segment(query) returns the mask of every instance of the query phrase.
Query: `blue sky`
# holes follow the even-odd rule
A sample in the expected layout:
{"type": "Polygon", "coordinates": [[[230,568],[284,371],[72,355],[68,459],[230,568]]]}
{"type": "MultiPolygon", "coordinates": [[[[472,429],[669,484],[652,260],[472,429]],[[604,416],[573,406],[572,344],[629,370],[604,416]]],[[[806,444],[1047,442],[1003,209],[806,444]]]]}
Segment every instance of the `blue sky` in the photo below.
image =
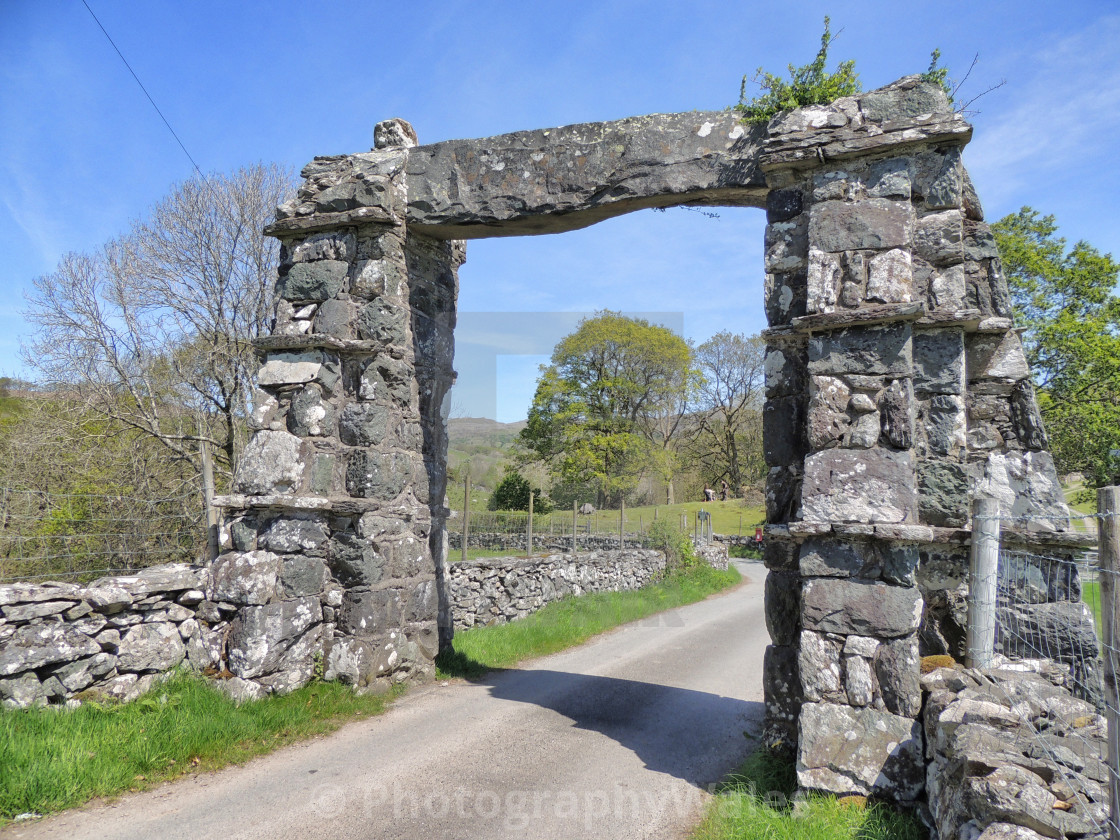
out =
{"type": "MultiPolygon", "coordinates": [[[[1057,216],[1063,234],[1120,255],[1120,230],[1112,208],[1120,191],[1120,170],[1115,161],[1120,124],[1120,12],[1115,2],[785,2],[485,2],[186,2],[182,0],[87,0],[204,171],[225,170],[260,160],[301,166],[315,155],[365,151],[377,121],[397,115],[413,122],[422,143],[659,112],[722,108],[736,101],[742,74],[809,62],[815,54],[826,12],[840,32],[832,59],[854,58],[866,89],[924,69],[934,46],[957,77],[981,54],[963,99],[1005,78],[1008,84],[977,102],[976,133],[964,156],[991,221],[1026,204],[1057,216]]],[[[92,250],[121,231],[192,169],[80,0],[0,0],[0,289],[0,373],[24,375],[18,346],[29,333],[21,315],[31,279],[52,270],[64,252],[92,250]]],[[[762,329],[762,213],[722,209],[718,221],[685,211],[644,211],[562,235],[473,241],[461,273],[459,351],[455,411],[465,416],[524,418],[538,364],[579,316],[603,308],[646,313],[699,342],[722,329],[752,333],[762,329]]]]}

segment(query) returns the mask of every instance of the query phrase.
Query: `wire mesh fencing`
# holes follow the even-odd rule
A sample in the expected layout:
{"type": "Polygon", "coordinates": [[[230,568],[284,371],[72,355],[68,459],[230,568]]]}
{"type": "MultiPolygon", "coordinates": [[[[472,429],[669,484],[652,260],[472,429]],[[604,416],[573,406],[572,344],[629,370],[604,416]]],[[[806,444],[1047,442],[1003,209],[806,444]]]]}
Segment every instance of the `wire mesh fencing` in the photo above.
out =
{"type": "MultiPolygon", "coordinates": [[[[462,550],[464,529],[471,553],[490,552],[523,552],[529,550],[529,535],[534,550],[571,551],[574,544],[577,550],[599,550],[621,546],[647,548],[657,543],[650,530],[660,521],[669,523],[673,528],[691,536],[697,544],[707,544],[715,539],[711,514],[704,510],[650,512],[648,508],[644,510],[553,510],[544,514],[519,511],[452,510],[446,524],[450,547],[454,553],[462,550]]],[[[739,531],[741,536],[743,516],[739,516],[739,531]]]]}
{"type": "Polygon", "coordinates": [[[199,562],[206,549],[206,529],[201,491],[191,488],[177,495],[156,499],[139,498],[129,494],[65,494],[14,488],[0,488],[0,583],[57,579],[92,579],[102,575],[124,573],[159,564],[178,562],[199,562]]]}
{"type": "Polygon", "coordinates": [[[614,547],[646,547],[649,542],[649,528],[652,523],[643,515],[629,515],[614,511],[598,511],[586,514],[556,511],[531,516],[526,512],[478,511],[471,510],[468,518],[460,511],[453,511],[447,522],[449,545],[454,550],[461,550],[466,529],[469,549],[476,553],[494,551],[523,552],[529,550],[529,539],[531,534],[533,550],[571,551],[574,543],[578,551],[614,547]]]}
{"type": "Polygon", "coordinates": [[[1120,784],[1120,754],[1118,740],[1117,656],[1113,630],[1107,619],[1115,607],[1117,558],[1108,545],[1107,531],[1117,523],[1115,513],[1072,514],[1066,523],[1051,517],[1012,517],[983,514],[975,508],[969,588],[969,664],[998,670],[1031,672],[1042,678],[1033,682],[991,679],[983,686],[1017,715],[1018,727],[1009,727],[1007,737],[1029,744],[1028,751],[1059,777],[1071,794],[1078,817],[1092,826],[1094,836],[1120,838],[1115,805],[1120,784]],[[1100,528],[1100,551],[1090,540],[1100,528]]]}

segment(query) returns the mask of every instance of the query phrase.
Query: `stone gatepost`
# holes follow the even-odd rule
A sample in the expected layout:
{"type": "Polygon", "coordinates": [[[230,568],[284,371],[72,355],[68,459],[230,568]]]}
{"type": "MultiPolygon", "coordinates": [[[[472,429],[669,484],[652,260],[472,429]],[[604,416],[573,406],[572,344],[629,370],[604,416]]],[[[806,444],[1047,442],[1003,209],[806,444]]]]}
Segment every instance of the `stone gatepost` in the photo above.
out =
{"type": "Polygon", "coordinates": [[[769,742],[796,750],[798,779],[802,788],[914,800],[924,785],[918,653],[962,653],[963,637],[935,648],[954,632],[951,610],[938,601],[946,587],[923,582],[922,569],[964,570],[970,494],[982,490],[1003,497],[1005,513],[1065,510],[1045,442],[994,243],[960,158],[972,130],[949,106],[938,88],[911,77],[880,91],[794,112],[772,122],[760,162],[768,182],[766,249],[768,338],[764,432],[768,466],[767,620],[773,643],[764,659],[769,742]]]}
{"type": "Polygon", "coordinates": [[[416,137],[407,122],[393,120],[377,125],[374,150],[365,154],[315,158],[302,172],[305,181],[295,199],[281,207],[267,232],[281,240],[277,314],[272,335],[256,342],[263,361],[253,419],[256,429],[235,475],[235,494],[219,500],[227,510],[223,553],[215,563],[213,600],[238,612],[227,645],[228,668],[238,678],[280,691],[307,682],[317,666],[325,677],[377,691],[400,679],[431,677],[439,642],[437,620],[446,607],[440,569],[445,554],[446,402],[451,383],[457,271],[465,256],[462,243],[433,240],[407,232],[405,166],[416,137]]]}

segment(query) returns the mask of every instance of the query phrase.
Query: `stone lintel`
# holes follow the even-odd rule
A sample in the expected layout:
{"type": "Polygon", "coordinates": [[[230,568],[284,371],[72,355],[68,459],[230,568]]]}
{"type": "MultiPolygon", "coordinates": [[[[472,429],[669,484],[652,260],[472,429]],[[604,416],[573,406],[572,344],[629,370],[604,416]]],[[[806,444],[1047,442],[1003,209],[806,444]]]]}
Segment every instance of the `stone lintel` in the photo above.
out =
{"type": "Polygon", "coordinates": [[[509,133],[492,137],[439,142],[410,148],[407,166],[408,194],[408,223],[411,230],[440,240],[553,233],[582,228],[607,218],[644,208],[696,203],[764,207],[768,188],[756,162],[767,127],[743,125],[737,112],[717,111],[646,115],[619,120],[509,133]]]}

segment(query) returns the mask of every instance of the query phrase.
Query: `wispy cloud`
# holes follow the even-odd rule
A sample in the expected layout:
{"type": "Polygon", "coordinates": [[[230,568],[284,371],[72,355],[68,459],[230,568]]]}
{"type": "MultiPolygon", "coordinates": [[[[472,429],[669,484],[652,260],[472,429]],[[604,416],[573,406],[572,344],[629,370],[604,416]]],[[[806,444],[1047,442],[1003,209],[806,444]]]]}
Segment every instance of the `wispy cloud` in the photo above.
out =
{"type": "MultiPolygon", "coordinates": [[[[1037,50],[1028,75],[1007,81],[1012,106],[988,111],[984,100],[977,104],[984,109],[975,139],[966,152],[966,161],[981,190],[981,197],[998,204],[1026,202],[1018,197],[1034,185],[1055,177],[1068,180],[1072,171],[1103,165],[1110,170],[1115,167],[1116,138],[1120,132],[1120,53],[1114,46],[1120,38],[1120,16],[1107,16],[1084,30],[1065,37],[1037,50]]],[[[998,95],[993,98],[993,106],[1001,100],[998,95]]]]}

